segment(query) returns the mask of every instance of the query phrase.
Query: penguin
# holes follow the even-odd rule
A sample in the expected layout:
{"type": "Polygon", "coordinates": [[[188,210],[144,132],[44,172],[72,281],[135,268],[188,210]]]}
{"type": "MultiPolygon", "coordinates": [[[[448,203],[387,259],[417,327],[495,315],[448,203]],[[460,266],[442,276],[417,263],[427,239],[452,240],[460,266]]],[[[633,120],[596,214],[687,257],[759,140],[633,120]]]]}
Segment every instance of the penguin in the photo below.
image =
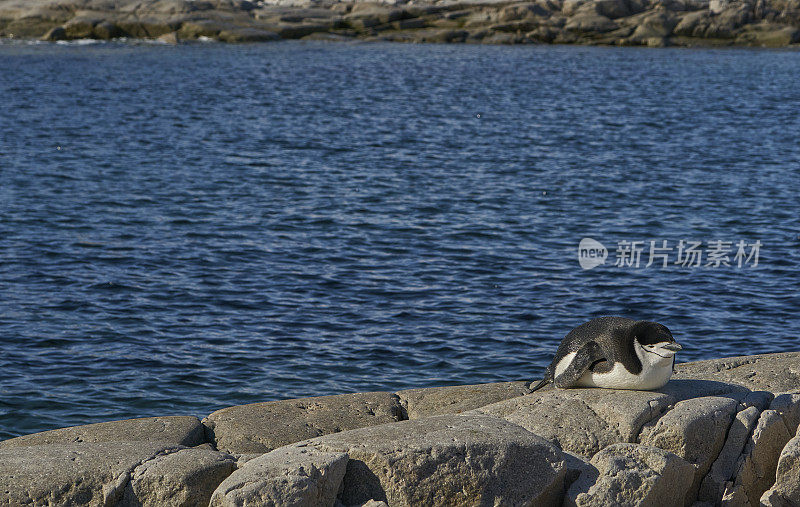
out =
{"type": "Polygon", "coordinates": [[[667,327],[659,323],[648,321],[637,321],[621,317],[607,316],[594,319],[575,328],[566,335],[557,350],[554,359],[547,368],[543,379],[530,388],[534,391],[553,381],[557,388],[588,387],[597,387],[614,389],[653,390],[661,388],[669,381],[674,369],[674,355],[683,348],[675,340],[667,327]]]}

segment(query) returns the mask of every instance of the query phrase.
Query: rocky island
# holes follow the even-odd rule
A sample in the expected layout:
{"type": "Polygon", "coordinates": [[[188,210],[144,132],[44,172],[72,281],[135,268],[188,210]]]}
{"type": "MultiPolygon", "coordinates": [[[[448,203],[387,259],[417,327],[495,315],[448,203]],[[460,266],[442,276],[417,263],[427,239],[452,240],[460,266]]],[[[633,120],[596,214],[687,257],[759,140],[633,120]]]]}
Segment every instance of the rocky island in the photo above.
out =
{"type": "Polygon", "coordinates": [[[0,37],[38,39],[53,41],[80,39],[156,39],[169,43],[194,40],[215,40],[227,42],[250,42],[289,39],[512,44],[531,43],[657,46],[757,46],[780,47],[800,43],[800,0],[540,0],[520,2],[501,0],[451,0],[367,2],[344,0],[0,0],[0,37]]]}
{"type": "Polygon", "coordinates": [[[408,505],[692,505],[783,506],[800,504],[800,352],[719,359],[678,365],[674,378],[660,391],[625,391],[602,389],[544,389],[531,393],[528,381],[365,393],[266,402],[220,409],[201,420],[192,416],[156,417],[91,424],[27,435],[0,442],[0,503],[10,505],[212,505],[397,506],[408,505]]]}

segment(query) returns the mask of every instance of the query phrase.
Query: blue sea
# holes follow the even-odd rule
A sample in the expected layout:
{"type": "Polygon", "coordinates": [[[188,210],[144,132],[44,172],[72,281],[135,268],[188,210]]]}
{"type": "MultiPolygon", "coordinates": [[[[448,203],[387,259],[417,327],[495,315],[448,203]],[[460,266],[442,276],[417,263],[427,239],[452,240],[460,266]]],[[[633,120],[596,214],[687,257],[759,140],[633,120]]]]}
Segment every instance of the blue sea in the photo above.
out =
{"type": "Polygon", "coordinates": [[[604,314],[663,322],[683,346],[679,361],[800,349],[800,85],[800,52],[790,50],[589,48],[585,47],[284,43],[255,45],[194,44],[176,47],[126,43],[71,45],[3,43],[0,52],[0,438],[64,426],[133,417],[172,414],[202,415],[233,404],[328,394],[539,378],[562,337],[577,324],[604,314]],[[585,244],[582,268],[578,246],[585,244]]]}

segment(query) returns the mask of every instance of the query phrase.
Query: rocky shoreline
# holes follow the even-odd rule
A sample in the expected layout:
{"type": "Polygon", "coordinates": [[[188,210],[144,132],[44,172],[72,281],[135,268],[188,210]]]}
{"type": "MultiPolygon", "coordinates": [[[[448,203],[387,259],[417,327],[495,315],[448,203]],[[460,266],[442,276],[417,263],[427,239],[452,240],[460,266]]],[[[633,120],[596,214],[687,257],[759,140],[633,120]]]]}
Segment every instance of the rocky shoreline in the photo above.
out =
{"type": "Polygon", "coordinates": [[[10,505],[370,505],[705,505],[800,505],[800,351],[681,364],[668,385],[655,392],[594,389],[557,390],[550,387],[531,393],[528,381],[354,394],[266,402],[220,409],[201,420],[191,416],[157,417],[92,424],[27,435],[0,442],[0,503],[10,505]]]}
{"type": "Polygon", "coordinates": [[[644,46],[753,46],[782,47],[800,43],[800,0],[539,0],[524,2],[481,0],[435,0],[431,2],[365,2],[318,0],[0,0],[0,37],[55,41],[81,39],[156,39],[169,43],[211,39],[226,42],[251,42],[287,39],[320,40],[353,40],[409,42],[519,44],[529,43],[644,46]]]}

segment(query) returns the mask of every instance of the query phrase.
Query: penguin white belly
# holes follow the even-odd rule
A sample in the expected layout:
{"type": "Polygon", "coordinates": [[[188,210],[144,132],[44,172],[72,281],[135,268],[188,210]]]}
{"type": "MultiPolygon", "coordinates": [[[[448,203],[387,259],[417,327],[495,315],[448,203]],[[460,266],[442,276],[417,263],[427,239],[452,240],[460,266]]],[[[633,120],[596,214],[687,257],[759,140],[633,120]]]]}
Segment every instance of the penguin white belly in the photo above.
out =
{"type": "Polygon", "coordinates": [[[630,372],[620,363],[615,363],[611,371],[604,373],[598,373],[587,370],[579,380],[576,385],[584,387],[597,387],[615,389],[646,390],[650,390],[657,389],[664,386],[669,380],[672,374],[672,362],[662,365],[655,365],[645,369],[637,375],[630,372]]]}

